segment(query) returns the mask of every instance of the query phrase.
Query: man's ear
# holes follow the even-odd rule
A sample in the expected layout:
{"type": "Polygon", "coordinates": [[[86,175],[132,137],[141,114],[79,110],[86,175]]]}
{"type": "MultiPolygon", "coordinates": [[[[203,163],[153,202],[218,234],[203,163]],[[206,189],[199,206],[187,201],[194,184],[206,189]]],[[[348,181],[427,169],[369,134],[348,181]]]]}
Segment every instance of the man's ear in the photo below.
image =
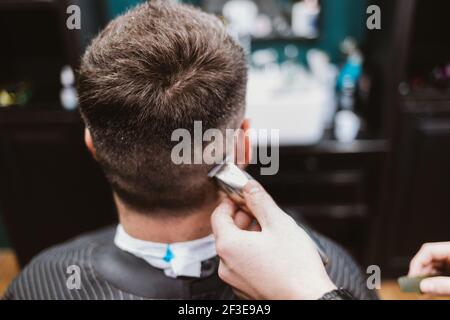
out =
{"type": "Polygon", "coordinates": [[[94,146],[91,134],[88,128],[85,128],[84,137],[85,143],[87,148],[94,158],[95,159],[97,159],[96,154],[95,146],[94,146]]]}
{"type": "Polygon", "coordinates": [[[249,134],[250,127],[250,123],[249,119],[244,119],[241,125],[240,130],[243,135],[238,135],[236,142],[236,154],[238,159],[237,163],[240,168],[245,168],[250,164],[252,153],[252,146],[249,134]]]}

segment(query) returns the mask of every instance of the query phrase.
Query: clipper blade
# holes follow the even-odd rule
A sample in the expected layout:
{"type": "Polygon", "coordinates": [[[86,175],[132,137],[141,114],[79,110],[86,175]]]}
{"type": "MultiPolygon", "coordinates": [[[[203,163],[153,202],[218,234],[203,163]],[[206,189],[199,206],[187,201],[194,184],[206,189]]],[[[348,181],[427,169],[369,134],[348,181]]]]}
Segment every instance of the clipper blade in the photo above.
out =
{"type": "Polygon", "coordinates": [[[243,195],[243,189],[248,182],[253,179],[251,176],[242,170],[232,162],[226,160],[221,164],[215,167],[209,172],[208,177],[215,179],[222,190],[243,210],[248,212],[248,209],[245,205],[245,201],[243,195]]]}

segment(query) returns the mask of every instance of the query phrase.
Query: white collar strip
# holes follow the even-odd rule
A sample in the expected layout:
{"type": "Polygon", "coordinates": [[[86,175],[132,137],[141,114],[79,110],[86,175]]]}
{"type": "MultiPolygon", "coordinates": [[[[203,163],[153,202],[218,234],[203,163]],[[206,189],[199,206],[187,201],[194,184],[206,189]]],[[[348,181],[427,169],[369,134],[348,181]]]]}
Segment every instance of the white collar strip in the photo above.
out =
{"type": "Polygon", "coordinates": [[[134,238],[128,234],[119,223],[115,237],[114,242],[117,247],[138,257],[144,260],[155,268],[163,269],[167,276],[175,278],[179,276],[195,277],[199,278],[201,275],[201,267],[202,261],[210,259],[216,256],[215,240],[213,235],[192,241],[169,244],[146,241],[134,238]]]}

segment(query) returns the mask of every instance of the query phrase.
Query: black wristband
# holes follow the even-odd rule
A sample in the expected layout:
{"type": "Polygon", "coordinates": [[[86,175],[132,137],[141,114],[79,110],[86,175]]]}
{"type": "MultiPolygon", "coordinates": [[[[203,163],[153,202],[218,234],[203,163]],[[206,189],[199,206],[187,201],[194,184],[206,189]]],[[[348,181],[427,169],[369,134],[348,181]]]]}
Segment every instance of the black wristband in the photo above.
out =
{"type": "Polygon", "coordinates": [[[354,300],[353,296],[345,289],[341,288],[342,289],[337,289],[327,293],[319,299],[317,300],[354,300]]]}

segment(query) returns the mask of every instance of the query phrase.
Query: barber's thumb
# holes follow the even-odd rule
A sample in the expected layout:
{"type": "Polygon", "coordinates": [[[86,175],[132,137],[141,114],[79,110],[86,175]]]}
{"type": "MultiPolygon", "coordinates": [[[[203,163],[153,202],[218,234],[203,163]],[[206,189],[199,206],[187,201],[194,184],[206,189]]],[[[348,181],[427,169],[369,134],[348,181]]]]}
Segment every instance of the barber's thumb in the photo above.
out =
{"type": "Polygon", "coordinates": [[[441,295],[450,295],[450,277],[435,277],[431,278],[425,279],[421,281],[420,286],[421,292],[428,294],[441,295]]]}
{"type": "Polygon", "coordinates": [[[236,226],[233,217],[237,209],[234,203],[228,199],[224,199],[220,205],[216,208],[211,216],[211,222],[213,233],[216,238],[234,232],[241,230],[236,226]]]}
{"type": "Polygon", "coordinates": [[[263,227],[271,223],[275,218],[279,216],[282,211],[277,205],[272,198],[256,180],[250,180],[244,188],[244,196],[246,205],[251,212],[254,216],[262,228],[263,227]]]}

